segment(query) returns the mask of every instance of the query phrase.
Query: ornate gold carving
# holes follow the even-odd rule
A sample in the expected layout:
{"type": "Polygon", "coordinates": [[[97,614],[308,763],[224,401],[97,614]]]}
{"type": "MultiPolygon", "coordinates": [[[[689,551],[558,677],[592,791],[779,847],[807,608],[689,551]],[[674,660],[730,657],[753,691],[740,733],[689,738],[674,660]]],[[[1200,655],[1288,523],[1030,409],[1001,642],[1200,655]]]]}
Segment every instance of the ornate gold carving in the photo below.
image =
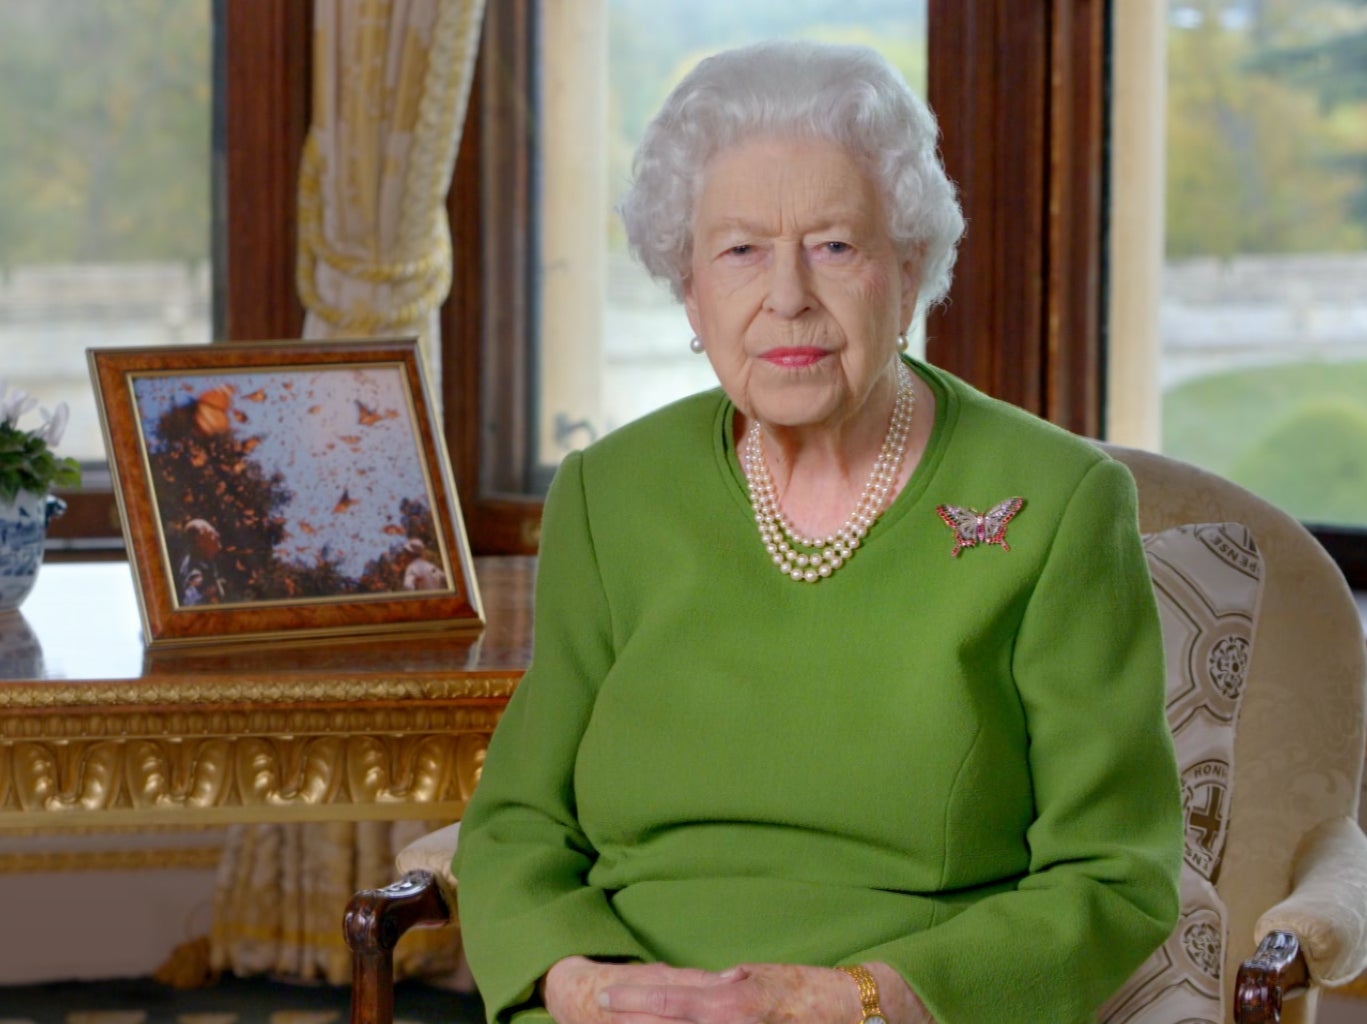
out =
{"type": "Polygon", "coordinates": [[[30,823],[33,815],[46,812],[199,812],[234,808],[251,809],[256,817],[285,818],[302,808],[336,808],[360,805],[413,805],[413,816],[432,814],[435,805],[463,805],[474,789],[494,722],[487,719],[480,731],[449,729],[414,736],[390,733],[343,735],[258,734],[193,736],[182,726],[174,735],[117,739],[47,739],[0,743],[0,825],[30,823]]]}
{"type": "Polygon", "coordinates": [[[216,848],[171,848],[120,850],[58,851],[11,853],[0,853],[0,875],[40,872],[105,871],[182,869],[211,870],[217,868],[222,851],[216,848]]]}
{"type": "Polygon", "coordinates": [[[220,803],[227,780],[227,763],[230,744],[225,740],[207,740],[196,749],[182,742],[170,743],[143,739],[128,743],[125,778],[131,803],[136,807],[214,806],[220,803]]]}
{"type": "Polygon", "coordinates": [[[53,741],[146,738],[176,738],[321,735],[347,736],[372,733],[414,734],[434,732],[491,732],[501,713],[501,706],[466,707],[422,704],[407,706],[303,709],[293,708],[191,709],[84,712],[38,716],[0,715],[0,746],[6,741],[49,740],[53,741]]]}
{"type": "Polygon", "coordinates": [[[205,677],[159,681],[152,675],[134,683],[89,681],[76,684],[46,684],[0,688],[0,709],[46,709],[72,707],[200,705],[213,704],[280,704],[409,701],[493,700],[506,701],[516,687],[520,673],[482,677],[454,676],[449,673],[427,676],[412,674],[391,677],[373,676],[319,680],[315,677],[262,676],[254,679],[205,677]]]}

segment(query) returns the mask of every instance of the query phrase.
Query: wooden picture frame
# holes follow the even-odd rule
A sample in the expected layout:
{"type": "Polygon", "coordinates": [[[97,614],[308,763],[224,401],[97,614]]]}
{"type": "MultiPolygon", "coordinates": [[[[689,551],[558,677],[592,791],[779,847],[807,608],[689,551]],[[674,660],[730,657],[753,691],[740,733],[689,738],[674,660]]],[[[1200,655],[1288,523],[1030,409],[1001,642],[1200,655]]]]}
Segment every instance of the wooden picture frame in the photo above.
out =
{"type": "Polygon", "coordinates": [[[470,554],[447,456],[426,392],[416,341],[402,339],[358,342],[273,342],[201,346],[91,349],[87,353],[148,647],[479,628],[484,621],[470,554]]]}

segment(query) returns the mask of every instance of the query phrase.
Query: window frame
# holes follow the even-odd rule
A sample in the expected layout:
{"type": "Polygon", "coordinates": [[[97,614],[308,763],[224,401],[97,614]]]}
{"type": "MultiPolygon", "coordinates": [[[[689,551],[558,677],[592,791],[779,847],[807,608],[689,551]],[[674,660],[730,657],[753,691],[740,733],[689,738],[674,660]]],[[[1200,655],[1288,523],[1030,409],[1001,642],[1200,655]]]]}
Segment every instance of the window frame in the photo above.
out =
{"type": "Polygon", "coordinates": [[[532,0],[507,0],[486,6],[484,30],[448,200],[452,236],[457,242],[451,294],[441,311],[442,395],[447,443],[471,548],[479,554],[534,554],[540,541],[541,498],[485,489],[486,468],[493,464],[511,468],[512,476],[524,476],[533,412],[531,389],[533,365],[528,317],[535,291],[531,278],[534,180],[532,141],[535,112],[527,109],[523,83],[530,82],[536,46],[532,0]],[[479,253],[478,259],[461,258],[459,253],[479,253]]]}
{"type": "MultiPolygon", "coordinates": [[[[946,166],[957,183],[971,228],[961,247],[950,301],[930,314],[927,357],[985,391],[1084,434],[1099,436],[1102,410],[1104,274],[1105,0],[930,0],[928,34],[931,53],[928,98],[940,117],[946,166]]],[[[531,133],[511,126],[530,123],[528,112],[516,109],[516,83],[527,81],[529,55],[535,52],[530,0],[490,7],[485,42],[450,197],[454,237],[479,240],[481,260],[457,262],[452,300],[443,311],[444,399],[460,422],[448,417],[447,432],[472,544],[478,552],[531,553],[539,536],[540,501],[481,490],[481,459],[524,459],[531,404],[526,389],[532,360],[525,344],[504,342],[528,336],[522,318],[530,290],[523,268],[530,221],[531,133]],[[473,153],[491,136],[500,150],[495,155],[473,153]],[[455,311],[481,308],[486,322],[455,311]],[[487,67],[490,52],[503,55],[499,68],[487,67]],[[512,226],[498,231],[483,230],[492,223],[512,226]]]]}
{"type": "MultiPolygon", "coordinates": [[[[304,316],[295,286],[297,183],[298,164],[308,129],[313,0],[255,0],[251,5],[213,0],[215,86],[222,84],[223,96],[215,95],[215,144],[212,152],[213,202],[221,228],[214,242],[221,270],[216,276],[215,336],[232,340],[262,340],[299,337],[304,316]]],[[[66,514],[52,524],[48,556],[52,560],[120,559],[127,556],[110,472],[103,467],[86,472],[81,488],[57,491],[68,506],[66,514]]]]}
{"type": "MultiPolygon", "coordinates": [[[[1106,350],[1106,214],[1108,173],[1110,1],[1106,0],[928,0],[929,100],[940,119],[945,166],[959,187],[970,230],[962,243],[950,300],[930,315],[928,358],[985,391],[1086,436],[1104,435],[1106,350]]],[[[525,81],[536,52],[533,0],[506,0],[487,6],[485,34],[447,205],[457,252],[451,294],[441,312],[445,433],[472,547],[476,553],[534,553],[539,539],[541,502],[535,498],[483,490],[481,466],[522,457],[532,409],[528,388],[533,359],[525,345],[533,178],[530,133],[518,130],[516,81],[525,81]]],[[[231,341],[299,337],[304,315],[295,289],[297,168],[308,129],[313,0],[258,0],[249,6],[214,0],[225,91],[222,151],[215,154],[225,228],[220,242],[226,269],[223,338],[231,341]]],[[[123,552],[117,511],[107,474],[93,474],[82,490],[63,493],[71,508],[51,533],[81,558],[123,552]]],[[[1309,526],[1356,588],[1367,588],[1367,529],[1309,526]]]]}
{"type": "Polygon", "coordinates": [[[961,244],[949,301],[933,312],[927,325],[927,358],[984,391],[1086,436],[1102,436],[1105,335],[1104,304],[1107,101],[1108,0],[929,0],[928,99],[942,126],[941,150],[950,179],[957,183],[969,228],[961,244]]]}

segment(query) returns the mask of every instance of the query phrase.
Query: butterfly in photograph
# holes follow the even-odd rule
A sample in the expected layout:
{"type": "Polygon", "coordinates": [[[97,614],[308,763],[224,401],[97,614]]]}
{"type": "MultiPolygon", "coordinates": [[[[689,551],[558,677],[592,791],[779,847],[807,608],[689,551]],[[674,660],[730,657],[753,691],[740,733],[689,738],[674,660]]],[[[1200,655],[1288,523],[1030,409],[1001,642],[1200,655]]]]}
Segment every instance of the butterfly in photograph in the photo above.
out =
{"type": "Polygon", "coordinates": [[[368,406],[356,398],[355,403],[358,408],[358,423],[363,426],[373,426],[384,420],[398,418],[398,410],[388,409],[381,412],[368,406]]]}
{"type": "Polygon", "coordinates": [[[936,511],[942,521],[954,531],[955,541],[951,556],[956,558],[962,549],[982,544],[999,546],[1005,551],[1011,550],[1004,537],[1007,526],[1023,507],[1024,499],[1020,497],[1011,497],[995,505],[985,513],[979,512],[975,509],[950,504],[938,505],[936,511]]]}

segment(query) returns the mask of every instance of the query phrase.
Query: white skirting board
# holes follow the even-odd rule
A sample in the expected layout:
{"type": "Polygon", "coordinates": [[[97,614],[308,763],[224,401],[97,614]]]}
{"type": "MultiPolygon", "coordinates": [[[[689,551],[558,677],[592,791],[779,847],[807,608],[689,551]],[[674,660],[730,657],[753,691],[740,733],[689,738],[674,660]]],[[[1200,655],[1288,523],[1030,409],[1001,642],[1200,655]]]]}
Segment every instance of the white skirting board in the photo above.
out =
{"type": "Polygon", "coordinates": [[[223,830],[194,830],[143,833],[131,832],[0,836],[0,906],[8,923],[0,940],[0,986],[67,980],[95,980],[149,976],[163,964],[177,945],[208,933],[212,919],[212,903],[216,871],[212,853],[222,847],[223,830]]]}

